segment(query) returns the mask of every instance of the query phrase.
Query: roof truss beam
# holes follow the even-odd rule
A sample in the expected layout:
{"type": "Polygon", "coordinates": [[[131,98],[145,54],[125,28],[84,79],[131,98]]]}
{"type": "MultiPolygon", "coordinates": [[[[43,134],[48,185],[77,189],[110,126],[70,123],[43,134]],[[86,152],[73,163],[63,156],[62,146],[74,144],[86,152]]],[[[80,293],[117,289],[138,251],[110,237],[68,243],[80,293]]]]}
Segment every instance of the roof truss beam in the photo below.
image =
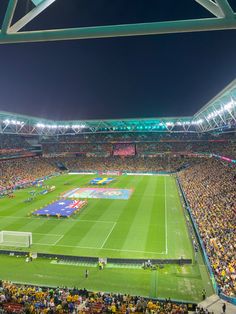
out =
{"type": "Polygon", "coordinates": [[[228,18],[232,19],[235,18],[234,12],[233,11],[228,1],[229,0],[216,0],[216,2],[221,9],[225,17],[228,18]]]}
{"type": "Polygon", "coordinates": [[[210,31],[236,29],[236,16],[234,13],[234,19],[228,20],[224,18],[220,18],[197,19],[176,21],[168,22],[170,21],[162,22],[142,23],[132,24],[114,25],[91,27],[87,27],[63,29],[48,30],[42,31],[12,32],[5,34],[1,31],[0,34],[0,44],[27,42],[41,42],[50,41],[71,40],[88,39],[103,38],[124,37],[133,36],[150,35],[193,32],[210,31]]]}
{"type": "Polygon", "coordinates": [[[6,34],[8,31],[12,21],[16,7],[18,0],[9,0],[8,6],[5,14],[2,26],[1,31],[2,34],[6,34]]]}
{"type": "Polygon", "coordinates": [[[214,15],[219,18],[223,18],[224,16],[224,14],[218,4],[217,5],[214,1],[210,0],[194,0],[201,5],[210,12],[214,15]]]}
{"type": "MultiPolygon", "coordinates": [[[[9,28],[9,32],[13,32],[13,33],[17,32],[21,29],[31,21],[48,7],[54,2],[57,0],[45,0],[42,2],[29,12],[13,25],[9,28]]],[[[19,0],[15,0],[17,1],[19,0]]]]}
{"type": "Polygon", "coordinates": [[[145,23],[114,25],[110,25],[90,27],[69,28],[18,32],[20,30],[42,12],[57,0],[45,0],[39,3],[34,9],[29,12],[13,25],[11,27],[11,24],[15,9],[18,0],[9,0],[9,3],[0,34],[0,43],[40,42],[45,41],[73,40],[118,37],[150,35],[193,32],[236,29],[236,16],[227,0],[194,0],[216,16],[212,18],[193,19],[145,23]]]}

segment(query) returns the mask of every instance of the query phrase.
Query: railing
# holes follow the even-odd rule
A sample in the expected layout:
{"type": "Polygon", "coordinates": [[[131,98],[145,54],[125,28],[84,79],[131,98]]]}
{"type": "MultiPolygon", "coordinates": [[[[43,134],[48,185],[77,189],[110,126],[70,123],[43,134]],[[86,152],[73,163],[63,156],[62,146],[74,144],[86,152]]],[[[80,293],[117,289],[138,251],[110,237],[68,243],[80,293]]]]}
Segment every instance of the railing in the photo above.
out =
{"type": "MultiPolygon", "coordinates": [[[[37,255],[38,258],[44,258],[60,260],[79,262],[96,263],[98,263],[99,257],[97,256],[89,256],[91,257],[83,256],[68,255],[62,254],[58,254],[42,253],[38,252],[37,255]]],[[[138,258],[107,258],[107,263],[120,264],[134,264],[141,267],[146,261],[147,263],[148,258],[144,259],[145,258],[136,259],[138,258]]],[[[172,264],[183,265],[187,264],[191,265],[192,263],[192,259],[186,259],[182,258],[176,259],[151,259],[152,258],[149,259],[152,265],[172,264]]],[[[27,251],[22,251],[6,249],[0,249],[0,254],[5,254],[13,256],[15,255],[18,256],[26,256],[30,253],[27,251]]]]}

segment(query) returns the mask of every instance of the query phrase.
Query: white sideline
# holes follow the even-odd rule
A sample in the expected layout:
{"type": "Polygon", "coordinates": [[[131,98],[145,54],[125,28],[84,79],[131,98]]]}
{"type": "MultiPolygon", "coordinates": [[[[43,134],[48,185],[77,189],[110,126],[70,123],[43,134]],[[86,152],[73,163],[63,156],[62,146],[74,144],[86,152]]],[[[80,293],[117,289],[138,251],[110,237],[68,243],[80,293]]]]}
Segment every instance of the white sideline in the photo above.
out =
{"type": "Polygon", "coordinates": [[[40,233],[32,232],[32,234],[36,234],[46,236],[61,236],[61,234],[50,234],[46,233],[48,234],[40,233]]]}
{"type": "Polygon", "coordinates": [[[107,223],[111,223],[109,224],[113,223],[112,224],[117,223],[113,221],[97,220],[93,220],[79,219],[78,222],[94,222],[107,223]]]}

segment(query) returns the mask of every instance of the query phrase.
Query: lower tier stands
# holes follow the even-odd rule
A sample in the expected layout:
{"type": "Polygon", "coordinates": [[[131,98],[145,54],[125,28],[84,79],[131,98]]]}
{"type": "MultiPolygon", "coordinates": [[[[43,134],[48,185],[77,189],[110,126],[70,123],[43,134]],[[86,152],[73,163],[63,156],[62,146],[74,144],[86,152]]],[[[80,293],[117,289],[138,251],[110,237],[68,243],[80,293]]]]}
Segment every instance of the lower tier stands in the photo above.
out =
{"type": "Polygon", "coordinates": [[[25,183],[33,181],[37,179],[45,176],[52,175],[57,170],[55,166],[51,165],[48,161],[41,157],[31,157],[29,158],[23,158],[4,160],[0,160],[0,191],[6,189],[10,189],[17,185],[21,185],[25,183]]]}
{"type": "Polygon", "coordinates": [[[212,159],[208,159],[196,164],[180,173],[179,177],[198,227],[219,287],[222,292],[229,296],[236,296],[236,196],[236,168],[229,164],[225,164],[218,160],[212,159]]]}
{"type": "Polygon", "coordinates": [[[2,308],[2,313],[25,313],[29,314],[33,313],[42,314],[46,313],[51,314],[55,313],[59,314],[68,313],[80,314],[111,313],[124,314],[128,313],[177,314],[187,314],[188,312],[187,306],[183,304],[178,304],[169,300],[162,302],[145,299],[141,297],[127,295],[89,292],[85,289],[64,289],[60,288],[54,289],[29,286],[16,285],[9,282],[2,282],[0,289],[0,311],[2,308]]]}

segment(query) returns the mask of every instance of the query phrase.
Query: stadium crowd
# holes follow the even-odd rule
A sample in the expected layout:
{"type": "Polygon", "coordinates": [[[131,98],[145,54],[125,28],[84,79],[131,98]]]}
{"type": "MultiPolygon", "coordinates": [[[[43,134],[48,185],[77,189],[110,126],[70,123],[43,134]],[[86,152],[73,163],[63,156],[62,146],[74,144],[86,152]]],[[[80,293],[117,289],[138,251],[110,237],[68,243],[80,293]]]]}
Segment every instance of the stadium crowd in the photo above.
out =
{"type": "Polygon", "coordinates": [[[99,143],[98,141],[94,143],[72,142],[53,142],[43,143],[42,148],[44,154],[52,155],[66,153],[70,153],[86,155],[101,156],[121,155],[125,156],[134,155],[142,156],[163,154],[178,153],[186,154],[187,153],[192,153],[215,154],[231,158],[236,160],[236,142],[227,140],[217,141],[199,141],[201,140],[189,141],[172,140],[174,139],[166,141],[152,142],[149,141],[145,142],[124,143],[114,144],[113,142],[109,143],[99,143]]]}
{"type": "Polygon", "coordinates": [[[88,171],[92,170],[105,171],[119,171],[136,172],[138,171],[143,172],[170,171],[174,171],[185,164],[193,160],[192,158],[164,157],[152,157],[154,158],[146,157],[131,156],[124,158],[118,156],[104,157],[99,157],[93,158],[91,157],[81,156],[76,158],[72,157],[61,157],[49,158],[49,160],[54,160],[58,161],[62,163],[70,170],[77,170],[88,171]]]}
{"type": "Polygon", "coordinates": [[[202,161],[179,174],[179,177],[191,208],[194,217],[199,229],[200,234],[206,249],[218,285],[223,293],[230,296],[236,296],[236,167],[225,164],[218,160],[212,158],[202,161]]]}
{"type": "Polygon", "coordinates": [[[141,131],[136,132],[114,132],[92,133],[81,133],[72,135],[48,136],[43,136],[41,139],[41,143],[69,142],[80,143],[122,143],[133,142],[131,143],[140,142],[149,142],[172,141],[184,141],[207,140],[207,141],[214,140],[235,140],[235,133],[223,133],[214,134],[206,133],[172,132],[155,132],[147,131],[149,132],[141,131]]]}
{"type": "MultiPolygon", "coordinates": [[[[236,142],[230,137],[223,141],[213,141],[205,135],[199,139],[192,135],[193,139],[185,141],[185,135],[172,136],[168,135],[152,134],[147,139],[147,134],[142,133],[138,135],[124,134],[113,135],[109,134],[93,135],[79,135],[74,137],[64,136],[54,141],[43,141],[44,153],[77,152],[83,153],[78,157],[32,157],[4,160],[0,160],[0,190],[11,189],[17,185],[26,184],[45,176],[51,175],[58,170],[56,162],[64,164],[67,169],[87,171],[91,170],[104,171],[120,171],[139,172],[174,171],[183,168],[188,168],[178,174],[196,221],[218,284],[222,292],[230,296],[236,296],[236,173],[236,168],[225,164],[218,160],[212,159],[184,157],[180,155],[174,157],[174,152],[211,152],[236,159],[236,142]],[[134,141],[138,143],[126,144],[129,152],[136,152],[136,155],[123,158],[119,156],[111,156],[114,148],[113,139],[119,140],[134,141]],[[149,142],[158,138],[160,142],[149,142]],[[152,159],[146,155],[153,155],[152,159]],[[96,140],[92,143],[94,136],[96,140]],[[84,143],[75,142],[79,140],[84,143]],[[103,156],[104,151],[107,156],[103,156]],[[167,152],[173,154],[163,154],[167,152]]],[[[20,136],[0,135],[0,146],[2,150],[11,149],[27,148],[27,142],[20,136]]],[[[119,150],[125,147],[118,146],[119,150]]]]}
{"type": "Polygon", "coordinates": [[[47,162],[44,158],[40,157],[31,157],[27,158],[21,158],[4,160],[0,161],[0,190],[11,189],[18,185],[24,185],[31,182],[43,177],[51,175],[57,171],[56,167],[47,162]]]}
{"type": "Polygon", "coordinates": [[[8,153],[11,154],[15,152],[30,150],[30,143],[40,146],[41,143],[43,154],[63,154],[61,153],[83,154],[91,156],[96,156],[105,157],[113,155],[135,155],[142,156],[159,154],[178,153],[212,153],[235,159],[236,159],[236,142],[234,133],[218,134],[214,135],[208,134],[172,133],[164,132],[128,132],[108,133],[91,134],[65,135],[45,137],[40,138],[35,135],[28,138],[19,135],[9,134],[0,134],[0,155],[8,153]]]}
{"type": "Polygon", "coordinates": [[[71,313],[75,314],[98,313],[113,313],[124,314],[135,313],[158,314],[187,314],[188,312],[187,306],[183,304],[178,304],[169,300],[162,302],[135,296],[135,297],[128,295],[89,292],[85,289],[51,288],[44,288],[32,286],[16,285],[10,282],[1,282],[0,293],[0,308],[3,314],[8,313],[44,314],[55,314],[71,313]]]}
{"type": "Polygon", "coordinates": [[[30,146],[26,140],[22,137],[18,135],[8,134],[0,134],[0,150],[5,149],[18,149],[27,148],[30,146]]]}

